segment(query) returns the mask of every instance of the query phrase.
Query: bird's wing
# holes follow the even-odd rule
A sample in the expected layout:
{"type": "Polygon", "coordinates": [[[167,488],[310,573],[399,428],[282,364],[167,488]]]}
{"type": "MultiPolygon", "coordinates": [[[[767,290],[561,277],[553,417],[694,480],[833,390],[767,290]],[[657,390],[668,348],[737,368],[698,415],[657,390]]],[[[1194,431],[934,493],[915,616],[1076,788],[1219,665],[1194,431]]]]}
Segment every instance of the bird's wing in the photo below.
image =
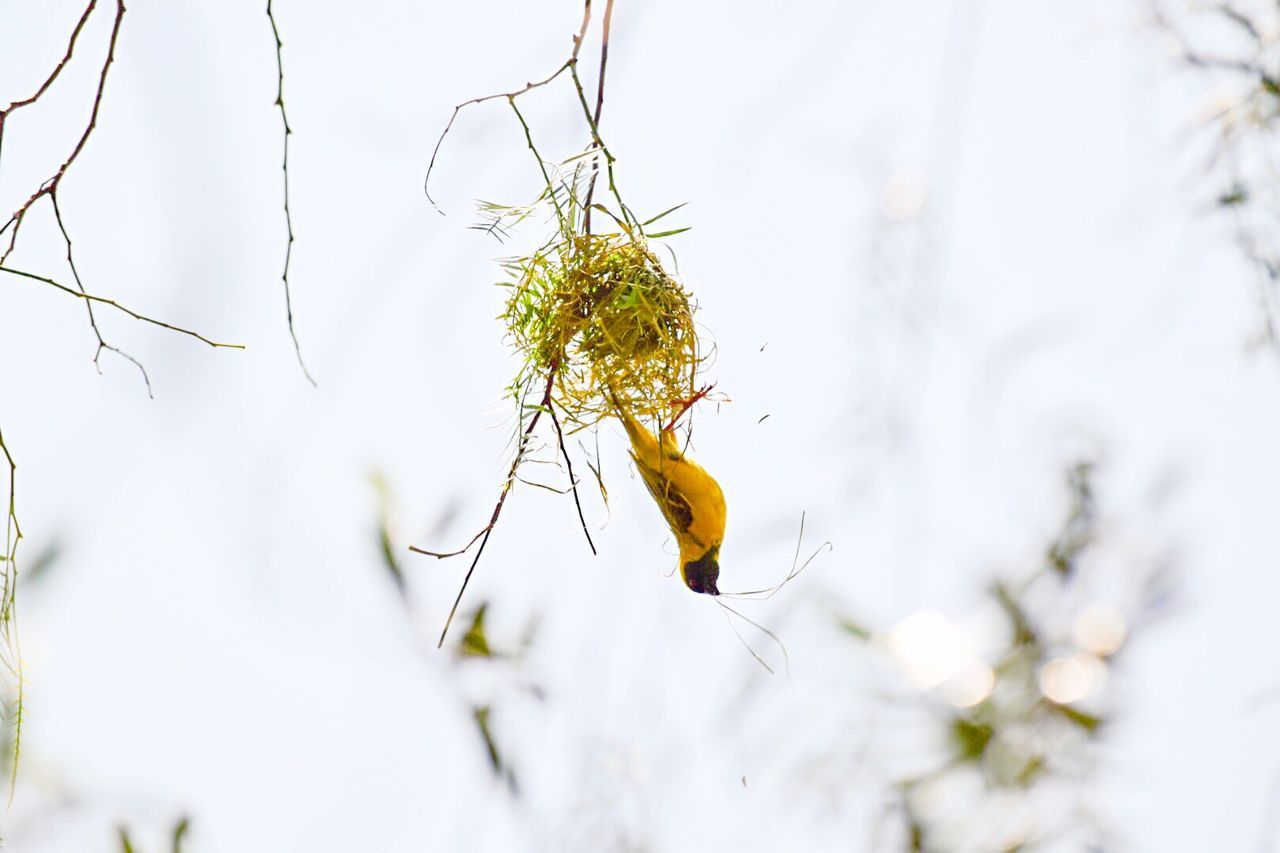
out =
{"type": "Polygon", "coordinates": [[[633,452],[633,459],[648,489],[662,513],[673,533],[679,538],[685,534],[694,522],[694,515],[689,501],[660,470],[651,467],[633,452]]]}

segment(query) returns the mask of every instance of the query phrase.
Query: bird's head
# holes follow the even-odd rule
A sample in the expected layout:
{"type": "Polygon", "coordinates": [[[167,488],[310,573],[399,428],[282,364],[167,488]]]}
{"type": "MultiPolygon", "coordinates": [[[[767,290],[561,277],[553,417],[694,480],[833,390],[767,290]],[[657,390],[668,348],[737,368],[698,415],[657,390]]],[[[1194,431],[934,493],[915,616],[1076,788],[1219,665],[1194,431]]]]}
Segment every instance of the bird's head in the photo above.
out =
{"type": "Polygon", "coordinates": [[[719,572],[718,557],[719,545],[714,545],[697,559],[690,560],[682,564],[682,576],[687,586],[696,593],[707,594],[715,596],[720,594],[717,585],[719,572]]]}

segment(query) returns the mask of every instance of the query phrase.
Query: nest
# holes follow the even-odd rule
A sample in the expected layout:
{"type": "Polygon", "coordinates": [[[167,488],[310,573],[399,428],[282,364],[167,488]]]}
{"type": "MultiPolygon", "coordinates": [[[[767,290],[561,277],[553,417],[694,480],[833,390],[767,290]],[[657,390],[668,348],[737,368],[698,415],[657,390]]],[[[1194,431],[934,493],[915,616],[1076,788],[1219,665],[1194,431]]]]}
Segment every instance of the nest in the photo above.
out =
{"type": "Polygon", "coordinates": [[[688,292],[664,268],[644,242],[625,233],[610,235],[577,234],[511,266],[516,277],[504,316],[511,341],[526,358],[526,371],[531,367],[538,375],[557,374],[554,400],[574,429],[589,427],[614,413],[614,400],[638,419],[664,422],[675,408],[693,396],[699,361],[697,338],[692,316],[694,308],[688,292]]]}

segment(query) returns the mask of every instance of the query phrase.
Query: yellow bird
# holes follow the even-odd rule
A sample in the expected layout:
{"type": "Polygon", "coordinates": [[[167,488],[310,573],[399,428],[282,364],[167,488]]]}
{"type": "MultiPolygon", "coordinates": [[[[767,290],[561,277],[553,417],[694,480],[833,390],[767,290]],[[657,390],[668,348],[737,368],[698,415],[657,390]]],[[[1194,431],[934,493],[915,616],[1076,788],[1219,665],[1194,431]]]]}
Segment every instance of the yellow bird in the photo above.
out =
{"type": "Polygon", "coordinates": [[[718,558],[726,527],[726,505],[720,485],[705,470],[681,452],[672,429],[662,430],[659,437],[641,425],[620,406],[616,406],[618,415],[626,430],[631,443],[633,460],[678,543],[682,578],[690,589],[698,593],[720,595],[717,585],[719,571],[718,558]]]}

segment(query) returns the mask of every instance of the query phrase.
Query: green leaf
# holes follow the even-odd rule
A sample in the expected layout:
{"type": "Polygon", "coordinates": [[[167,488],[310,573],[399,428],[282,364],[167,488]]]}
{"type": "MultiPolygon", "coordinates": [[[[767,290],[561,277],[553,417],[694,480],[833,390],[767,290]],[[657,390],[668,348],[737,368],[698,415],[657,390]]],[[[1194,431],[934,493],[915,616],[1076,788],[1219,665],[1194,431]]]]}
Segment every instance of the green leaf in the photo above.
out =
{"type": "Polygon", "coordinates": [[[952,743],[956,751],[958,760],[971,761],[981,757],[995,735],[995,731],[992,726],[962,717],[955,717],[952,722],[950,733],[952,743]]]}
{"type": "Polygon", "coordinates": [[[682,202],[641,223],[641,227],[647,226],[659,220],[673,212],[682,208],[688,204],[688,202],[682,202]]]}
{"type": "Polygon", "coordinates": [[[839,621],[839,625],[841,629],[861,640],[868,641],[871,639],[872,633],[868,628],[846,617],[842,617],[839,621]]]}
{"type": "Polygon", "coordinates": [[[651,239],[658,239],[675,235],[691,230],[691,226],[645,235],[651,239]]]}
{"type": "Polygon", "coordinates": [[[1237,185],[1227,192],[1220,195],[1217,201],[1218,205],[1224,207],[1240,206],[1246,203],[1249,199],[1249,194],[1245,187],[1237,185]]]}
{"type": "Polygon", "coordinates": [[[460,645],[460,653],[465,656],[490,657],[492,654],[485,629],[485,616],[488,602],[481,604],[474,615],[470,626],[460,645]]]}
{"type": "Polygon", "coordinates": [[[1084,712],[1070,706],[1054,703],[1049,703],[1049,707],[1055,712],[1092,735],[1100,728],[1104,721],[1101,717],[1084,712]]]}
{"type": "Polygon", "coordinates": [[[190,827],[189,817],[183,816],[174,827],[172,835],[172,853],[182,853],[183,843],[190,827]]]}

